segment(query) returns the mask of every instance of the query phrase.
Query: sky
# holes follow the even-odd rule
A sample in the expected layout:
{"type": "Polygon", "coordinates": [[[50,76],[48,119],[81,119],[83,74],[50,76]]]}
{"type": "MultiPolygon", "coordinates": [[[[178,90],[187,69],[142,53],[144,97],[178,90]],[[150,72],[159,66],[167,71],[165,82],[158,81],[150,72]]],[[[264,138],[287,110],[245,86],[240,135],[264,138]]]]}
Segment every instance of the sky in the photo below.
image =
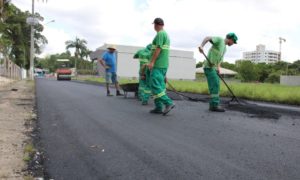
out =
{"type": "MultiPolygon", "coordinates": [[[[143,46],[151,43],[156,33],[154,30],[152,22],[157,17],[164,19],[165,24],[164,28],[170,36],[172,49],[193,51],[196,61],[203,61],[204,57],[196,50],[206,36],[219,36],[224,37],[229,32],[235,32],[239,39],[237,44],[228,48],[224,60],[231,63],[235,63],[235,60],[242,59],[243,52],[255,50],[257,44],[265,44],[267,50],[279,51],[279,37],[284,37],[287,41],[282,44],[282,59],[291,62],[300,59],[300,24],[299,1],[295,0],[185,0],[73,0],[46,0],[48,1],[39,0],[35,2],[35,11],[39,13],[45,18],[42,24],[45,24],[44,34],[48,40],[48,44],[44,48],[42,56],[57,53],[65,52],[65,41],[69,40],[73,40],[77,37],[82,38],[88,41],[88,48],[94,50],[105,43],[126,45],[143,46]],[[54,19],[56,22],[46,23],[54,19]]],[[[27,10],[31,11],[31,0],[12,0],[12,3],[22,10],[27,10]]],[[[210,46],[208,43],[205,48],[206,52],[210,46]]]]}

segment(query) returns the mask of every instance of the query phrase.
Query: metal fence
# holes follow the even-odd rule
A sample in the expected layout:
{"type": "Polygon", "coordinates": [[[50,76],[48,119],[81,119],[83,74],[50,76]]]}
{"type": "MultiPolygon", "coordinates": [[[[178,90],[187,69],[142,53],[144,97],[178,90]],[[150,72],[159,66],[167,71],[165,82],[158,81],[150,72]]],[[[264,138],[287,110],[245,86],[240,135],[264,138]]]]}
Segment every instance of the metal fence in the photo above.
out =
{"type": "Polygon", "coordinates": [[[0,76],[3,76],[9,78],[18,80],[22,79],[22,72],[23,70],[13,62],[11,60],[4,58],[5,59],[0,59],[0,76]]]}

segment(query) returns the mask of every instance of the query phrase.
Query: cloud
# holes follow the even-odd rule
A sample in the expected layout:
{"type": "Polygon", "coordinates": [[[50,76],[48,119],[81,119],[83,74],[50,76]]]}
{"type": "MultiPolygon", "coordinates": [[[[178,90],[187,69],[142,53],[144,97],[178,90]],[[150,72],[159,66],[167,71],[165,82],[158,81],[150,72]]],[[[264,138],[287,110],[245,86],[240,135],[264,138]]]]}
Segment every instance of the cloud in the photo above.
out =
{"type": "Polygon", "coordinates": [[[46,45],[42,54],[40,55],[55,54],[61,52],[65,52],[66,50],[65,41],[72,39],[72,37],[64,31],[65,30],[50,27],[46,27],[44,30],[44,34],[48,35],[47,36],[48,41],[48,45],[46,45]]]}
{"type": "MultiPolygon", "coordinates": [[[[169,34],[172,48],[188,50],[194,51],[196,60],[202,60],[203,58],[197,51],[197,47],[206,36],[219,36],[223,37],[229,32],[235,32],[239,37],[238,44],[228,48],[225,59],[231,62],[242,57],[242,52],[254,50],[257,44],[265,44],[267,49],[274,50],[279,50],[278,37],[284,37],[288,41],[282,45],[283,58],[290,61],[300,59],[300,38],[299,34],[300,22],[300,16],[296,0],[251,0],[247,1],[233,0],[161,0],[112,0],[108,1],[100,0],[78,1],[70,0],[58,1],[50,0],[46,3],[36,2],[36,11],[46,18],[45,23],[49,20],[55,19],[55,23],[49,24],[49,30],[44,32],[49,41],[45,53],[51,53],[55,51],[60,52],[65,43],[61,41],[66,38],[73,39],[77,36],[86,39],[90,49],[95,49],[106,42],[110,42],[118,44],[123,44],[143,46],[151,42],[155,34],[153,27],[152,22],[155,17],[162,17],[165,21],[165,28],[169,34]]],[[[11,1],[24,10],[30,10],[31,6],[30,1],[16,0],[11,1]]]]}

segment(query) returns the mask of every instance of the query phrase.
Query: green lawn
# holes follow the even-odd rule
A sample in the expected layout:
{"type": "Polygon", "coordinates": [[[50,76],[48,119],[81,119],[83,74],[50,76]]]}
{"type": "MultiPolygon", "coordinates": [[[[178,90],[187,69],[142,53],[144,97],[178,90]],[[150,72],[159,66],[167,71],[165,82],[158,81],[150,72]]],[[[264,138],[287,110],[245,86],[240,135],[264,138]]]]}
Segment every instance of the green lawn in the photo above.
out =
{"type": "MultiPolygon", "coordinates": [[[[105,83],[105,79],[100,77],[92,77],[80,78],[79,76],[78,80],[88,81],[90,82],[94,82],[105,83]]],[[[126,78],[120,78],[122,79],[118,79],[121,85],[122,84],[131,83],[135,83],[139,81],[137,80],[133,80],[126,78]]]]}
{"type": "MultiPolygon", "coordinates": [[[[281,85],[277,84],[257,83],[246,83],[228,82],[229,85],[237,97],[251,100],[255,100],[271,102],[289,104],[300,105],[300,87],[286,86],[281,85]]],[[[174,86],[177,91],[182,92],[188,92],[195,93],[208,94],[207,82],[187,81],[171,80],[170,83],[174,86]]],[[[220,96],[231,96],[225,85],[221,82],[221,89],[220,96]]],[[[86,78],[81,80],[96,82],[105,82],[103,78],[90,77],[92,78],[86,78]]],[[[131,83],[137,82],[137,80],[122,79],[120,79],[120,84],[131,83]]]]}

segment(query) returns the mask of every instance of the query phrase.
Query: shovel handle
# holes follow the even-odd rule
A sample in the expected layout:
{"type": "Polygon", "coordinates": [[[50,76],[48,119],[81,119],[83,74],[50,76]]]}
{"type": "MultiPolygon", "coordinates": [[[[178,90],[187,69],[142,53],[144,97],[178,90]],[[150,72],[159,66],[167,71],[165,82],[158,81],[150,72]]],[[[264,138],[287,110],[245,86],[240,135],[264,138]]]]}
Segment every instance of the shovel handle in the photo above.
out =
{"type": "MultiPolygon", "coordinates": [[[[239,101],[237,97],[236,97],[231,89],[226,82],[221,76],[218,72],[217,74],[219,77],[223,82],[231,94],[232,96],[232,100],[234,100],[235,99],[239,104],[239,101]]],[[[212,67],[212,64],[210,60],[206,55],[204,52],[202,53],[208,62],[211,67],[212,67]]]]}

